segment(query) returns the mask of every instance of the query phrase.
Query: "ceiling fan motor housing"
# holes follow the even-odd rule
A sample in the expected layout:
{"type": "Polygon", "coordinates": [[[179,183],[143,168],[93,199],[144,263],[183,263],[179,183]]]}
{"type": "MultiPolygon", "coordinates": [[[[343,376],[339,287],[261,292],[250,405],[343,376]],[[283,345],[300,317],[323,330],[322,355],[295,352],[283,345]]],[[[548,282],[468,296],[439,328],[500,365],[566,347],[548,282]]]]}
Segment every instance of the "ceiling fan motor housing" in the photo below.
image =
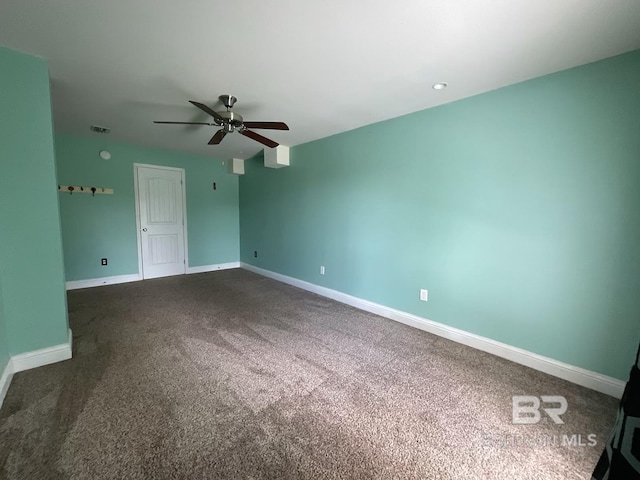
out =
{"type": "Polygon", "coordinates": [[[217,112],[224,120],[224,125],[229,124],[235,127],[240,127],[243,123],[243,117],[239,114],[229,111],[224,111],[222,112],[217,112]]]}

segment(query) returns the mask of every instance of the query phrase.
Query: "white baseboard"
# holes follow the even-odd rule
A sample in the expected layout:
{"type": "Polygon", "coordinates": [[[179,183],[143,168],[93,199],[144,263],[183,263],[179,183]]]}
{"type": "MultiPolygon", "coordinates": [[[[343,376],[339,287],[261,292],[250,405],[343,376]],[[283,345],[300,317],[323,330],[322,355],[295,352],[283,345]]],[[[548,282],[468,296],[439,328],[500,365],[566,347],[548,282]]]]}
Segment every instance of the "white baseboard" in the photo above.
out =
{"type": "Polygon", "coordinates": [[[9,388],[13,375],[12,365],[11,358],[9,358],[8,362],[4,369],[0,378],[0,408],[2,405],[5,397],[9,388]]]}
{"type": "Polygon", "coordinates": [[[203,273],[207,272],[237,268],[240,268],[240,262],[229,262],[225,263],[209,265],[190,267],[188,267],[186,273],[189,274],[203,273]]]}
{"type": "Polygon", "coordinates": [[[73,281],[66,281],[66,290],[72,290],[92,287],[125,283],[133,282],[142,280],[142,276],[139,274],[131,274],[127,275],[121,275],[115,276],[73,281]]]}
{"type": "Polygon", "coordinates": [[[61,344],[37,350],[16,355],[11,357],[13,374],[14,373],[54,363],[72,358],[72,333],[69,328],[68,335],[68,339],[66,343],[61,344]]]}
{"type": "MultiPolygon", "coordinates": [[[[90,279],[73,281],[66,281],[66,290],[70,290],[125,283],[134,282],[143,280],[142,275],[138,274],[131,274],[127,275],[123,275],[90,279]]],[[[237,268],[240,268],[240,262],[229,262],[225,263],[208,265],[191,267],[187,267],[186,274],[192,274],[237,268]]]]}
{"type": "Polygon", "coordinates": [[[621,398],[625,387],[624,381],[549,358],[506,344],[452,327],[405,312],[397,310],[318,285],[257,267],[242,262],[240,267],[258,274],[320,295],[384,317],[393,320],[397,321],[442,337],[515,362],[568,381],[617,398],[621,398]]]}
{"type": "Polygon", "coordinates": [[[72,332],[69,328],[67,342],[65,343],[41,349],[12,356],[0,378],[0,408],[4,399],[9,387],[13,374],[23,371],[54,363],[72,358],[72,332]]]}

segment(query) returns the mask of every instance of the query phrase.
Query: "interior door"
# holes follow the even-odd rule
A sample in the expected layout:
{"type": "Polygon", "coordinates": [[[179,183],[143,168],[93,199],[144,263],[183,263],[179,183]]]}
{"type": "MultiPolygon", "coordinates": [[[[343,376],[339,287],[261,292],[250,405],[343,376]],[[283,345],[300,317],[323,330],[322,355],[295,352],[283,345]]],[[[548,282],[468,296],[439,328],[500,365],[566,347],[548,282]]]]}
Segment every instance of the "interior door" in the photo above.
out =
{"type": "Polygon", "coordinates": [[[183,198],[183,170],[137,166],[138,198],[138,204],[142,266],[142,275],[144,279],[161,277],[182,274],[186,272],[183,198]]]}

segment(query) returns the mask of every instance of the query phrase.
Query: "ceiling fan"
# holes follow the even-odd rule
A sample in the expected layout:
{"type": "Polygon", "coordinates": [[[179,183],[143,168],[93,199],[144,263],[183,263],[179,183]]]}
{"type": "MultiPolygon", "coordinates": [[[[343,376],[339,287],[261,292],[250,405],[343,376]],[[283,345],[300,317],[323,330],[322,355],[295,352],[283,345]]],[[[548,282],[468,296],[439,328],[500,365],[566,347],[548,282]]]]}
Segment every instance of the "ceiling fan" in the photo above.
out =
{"type": "Polygon", "coordinates": [[[188,101],[193,105],[213,117],[213,122],[187,122],[165,121],[153,121],[157,124],[178,124],[218,126],[222,128],[215,133],[208,143],[210,145],[215,145],[219,144],[227,134],[236,131],[241,134],[265,145],[271,148],[278,146],[278,143],[255,132],[249,129],[258,129],[289,130],[289,128],[284,122],[268,122],[244,121],[242,116],[232,111],[231,110],[238,99],[234,96],[228,95],[221,95],[219,98],[223,103],[226,108],[226,111],[217,112],[206,105],[195,101],[188,101]]]}

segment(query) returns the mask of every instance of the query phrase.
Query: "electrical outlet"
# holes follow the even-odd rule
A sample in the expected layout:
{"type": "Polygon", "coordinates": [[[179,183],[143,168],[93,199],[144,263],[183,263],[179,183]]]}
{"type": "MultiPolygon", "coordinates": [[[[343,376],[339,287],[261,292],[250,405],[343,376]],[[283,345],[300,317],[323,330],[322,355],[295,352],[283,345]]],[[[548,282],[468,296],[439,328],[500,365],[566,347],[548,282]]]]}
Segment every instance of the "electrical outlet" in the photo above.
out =
{"type": "Polygon", "coordinates": [[[322,266],[320,266],[320,274],[323,275],[325,274],[325,268],[322,264],[322,266]]]}
{"type": "Polygon", "coordinates": [[[254,257],[257,258],[258,256],[258,252],[256,251],[254,251],[254,257]]]}
{"type": "Polygon", "coordinates": [[[107,266],[108,262],[107,258],[102,258],[101,261],[101,265],[103,266],[107,266]]]}
{"type": "Polygon", "coordinates": [[[424,289],[420,289],[420,300],[423,301],[427,302],[428,300],[428,290],[424,289]]]}

